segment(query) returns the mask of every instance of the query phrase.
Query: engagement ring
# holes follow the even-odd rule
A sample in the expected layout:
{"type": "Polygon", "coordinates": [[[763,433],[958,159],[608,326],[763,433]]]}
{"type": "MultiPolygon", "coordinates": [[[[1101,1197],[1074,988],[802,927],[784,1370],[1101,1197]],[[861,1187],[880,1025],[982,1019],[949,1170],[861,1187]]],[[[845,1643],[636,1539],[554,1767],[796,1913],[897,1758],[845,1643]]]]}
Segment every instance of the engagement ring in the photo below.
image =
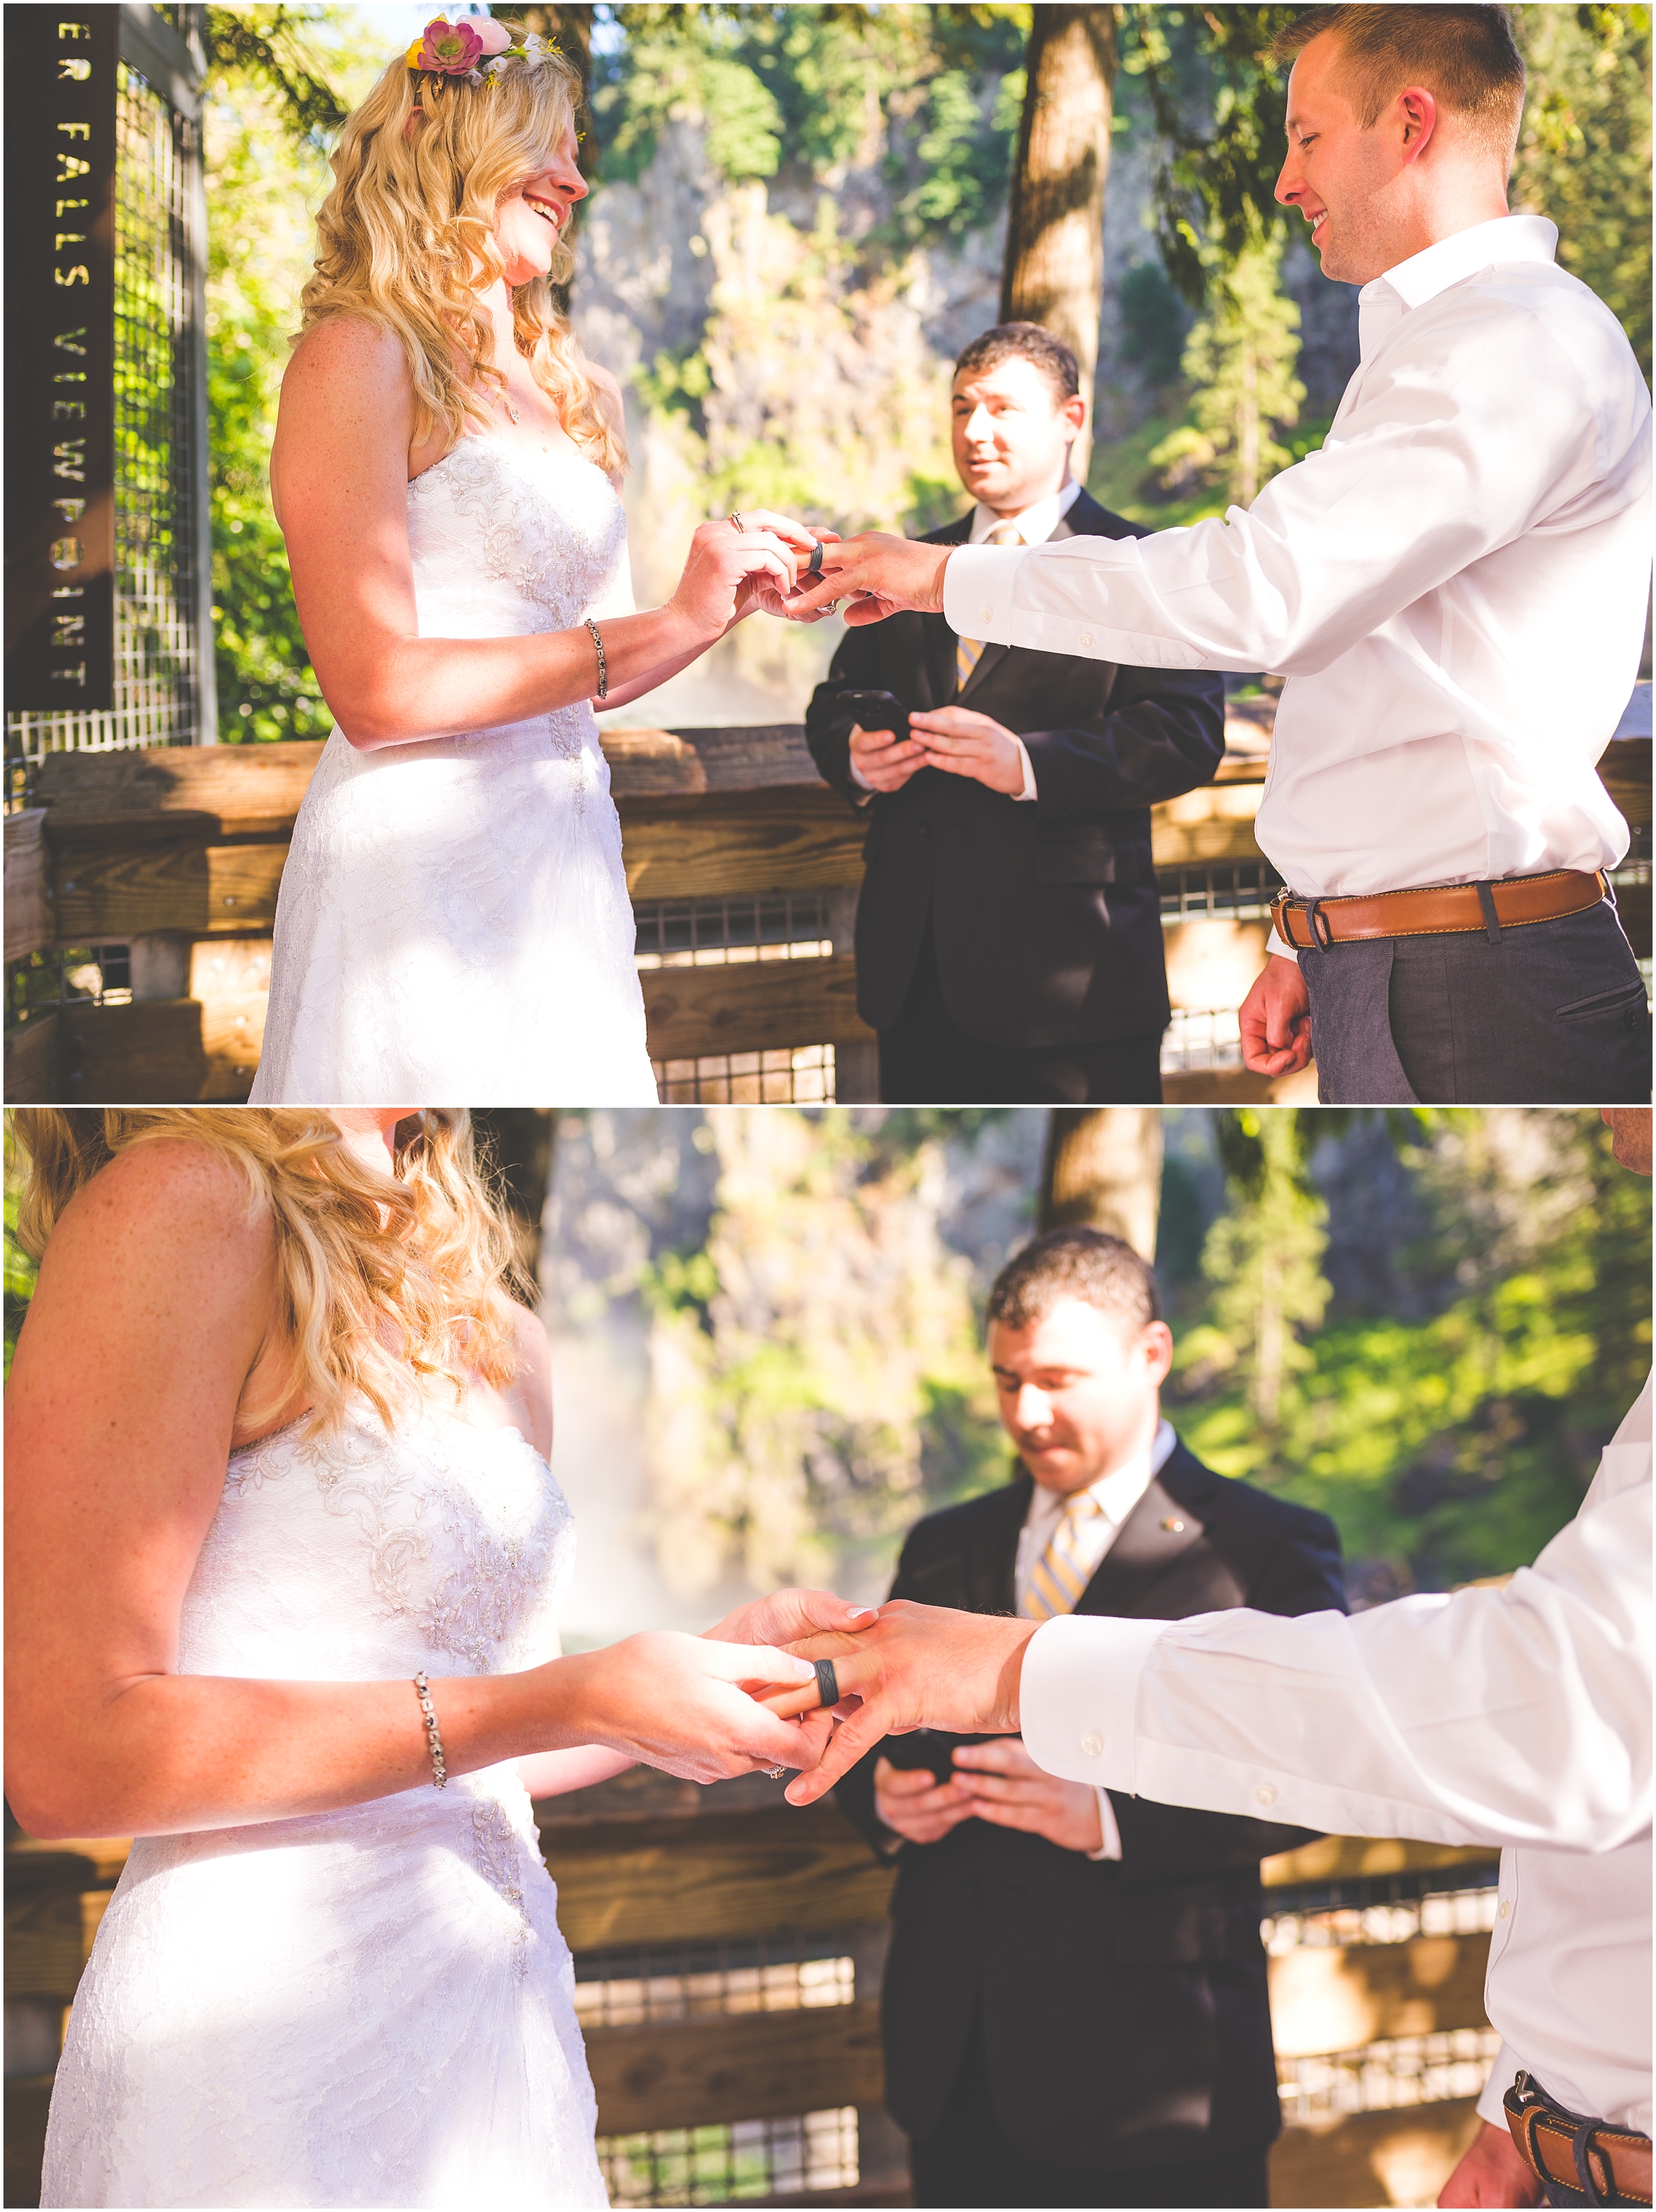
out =
{"type": "Polygon", "coordinates": [[[773,1769],[765,1771],[767,1778],[774,1780],[782,1778],[788,1771],[786,1766],[779,1766],[773,1769]]]}
{"type": "Polygon", "coordinates": [[[740,532],[745,533],[745,526],[739,513],[733,512],[727,518],[730,523],[740,532]]]}

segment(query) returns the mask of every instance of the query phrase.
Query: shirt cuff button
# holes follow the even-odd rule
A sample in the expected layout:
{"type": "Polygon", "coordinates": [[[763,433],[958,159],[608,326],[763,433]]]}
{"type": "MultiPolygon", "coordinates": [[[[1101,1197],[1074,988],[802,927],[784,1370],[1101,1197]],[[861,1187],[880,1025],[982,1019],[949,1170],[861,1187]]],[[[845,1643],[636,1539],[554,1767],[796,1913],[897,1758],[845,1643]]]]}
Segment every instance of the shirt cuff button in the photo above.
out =
{"type": "Polygon", "coordinates": [[[993,622],[993,608],[988,605],[985,605],[980,608],[980,622],[986,627],[993,622]]]}
{"type": "Polygon", "coordinates": [[[1268,1784],[1262,1784],[1256,1788],[1254,1794],[1257,1802],[1263,1806],[1270,1806],[1276,1802],[1277,1793],[1275,1788],[1268,1784]]]}
{"type": "Polygon", "coordinates": [[[1103,1745],[1102,1738],[1095,1733],[1089,1733],[1081,1739],[1080,1747],[1084,1755],[1089,1758],[1095,1758],[1101,1754],[1103,1745]]]}
{"type": "Polygon", "coordinates": [[[1083,631],[1079,635],[1077,642],[1082,648],[1090,648],[1094,643],[1092,633],[1083,631]]]}

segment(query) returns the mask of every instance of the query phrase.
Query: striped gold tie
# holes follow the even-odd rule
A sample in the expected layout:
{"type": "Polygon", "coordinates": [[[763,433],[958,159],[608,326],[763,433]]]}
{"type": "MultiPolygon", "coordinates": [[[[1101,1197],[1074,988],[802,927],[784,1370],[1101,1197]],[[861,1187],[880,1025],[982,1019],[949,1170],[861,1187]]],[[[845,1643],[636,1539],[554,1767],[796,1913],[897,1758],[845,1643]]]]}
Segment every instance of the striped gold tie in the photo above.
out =
{"type": "Polygon", "coordinates": [[[1077,1548],[1077,1540],[1084,1525],[1105,1511],[1089,1492],[1083,1491],[1070,1499],[1051,1541],[1034,1569],[1022,1608],[1024,1617],[1041,1620],[1071,1613],[1091,1577],[1091,1571],[1077,1548]]]}
{"type": "MultiPolygon", "coordinates": [[[[963,691],[985,649],[985,641],[962,636],[957,638],[956,659],[956,697],[963,691]]],[[[996,525],[981,542],[992,545],[1008,545],[1023,543],[1022,533],[1014,521],[1003,521],[996,525]]]]}

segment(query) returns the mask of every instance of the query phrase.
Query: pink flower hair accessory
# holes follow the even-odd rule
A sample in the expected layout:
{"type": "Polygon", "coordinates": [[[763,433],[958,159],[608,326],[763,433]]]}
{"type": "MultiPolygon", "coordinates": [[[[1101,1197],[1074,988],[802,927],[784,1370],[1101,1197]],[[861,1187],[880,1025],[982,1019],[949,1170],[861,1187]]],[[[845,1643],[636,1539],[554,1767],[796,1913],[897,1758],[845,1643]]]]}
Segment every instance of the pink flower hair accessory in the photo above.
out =
{"type": "Polygon", "coordinates": [[[451,76],[470,76],[488,49],[479,33],[465,22],[452,23],[440,16],[428,22],[421,36],[409,48],[407,60],[410,70],[451,76]]]}
{"type": "Polygon", "coordinates": [[[434,19],[407,52],[407,65],[411,71],[463,77],[474,86],[491,83],[511,62],[523,60],[537,64],[561,51],[555,40],[548,40],[533,33],[527,33],[522,44],[516,43],[505,26],[487,16],[452,23],[442,18],[434,19]]]}

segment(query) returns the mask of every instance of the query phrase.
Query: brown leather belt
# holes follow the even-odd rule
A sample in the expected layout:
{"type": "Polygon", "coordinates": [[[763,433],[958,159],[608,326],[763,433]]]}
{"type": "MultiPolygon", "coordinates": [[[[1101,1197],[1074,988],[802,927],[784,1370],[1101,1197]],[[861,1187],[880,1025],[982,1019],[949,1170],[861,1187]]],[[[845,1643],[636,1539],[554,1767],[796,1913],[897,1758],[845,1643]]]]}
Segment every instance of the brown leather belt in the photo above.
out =
{"type": "Polygon", "coordinates": [[[1652,2142],[1647,2136],[1579,2116],[1553,2103],[1529,2075],[1520,2071],[1502,2098],[1507,2124],[1517,2150],[1538,2178],[1580,2193],[1587,2203],[1604,2206],[1649,2206],[1652,2202],[1652,2142]]]}
{"type": "Polygon", "coordinates": [[[1366,896],[1307,900],[1284,890],[1271,907],[1272,923],[1283,943],[1298,951],[1346,941],[1435,933],[1471,933],[1562,918],[1596,906],[1609,895],[1608,881],[1602,872],[1559,871],[1478,884],[1428,887],[1366,896]]]}

